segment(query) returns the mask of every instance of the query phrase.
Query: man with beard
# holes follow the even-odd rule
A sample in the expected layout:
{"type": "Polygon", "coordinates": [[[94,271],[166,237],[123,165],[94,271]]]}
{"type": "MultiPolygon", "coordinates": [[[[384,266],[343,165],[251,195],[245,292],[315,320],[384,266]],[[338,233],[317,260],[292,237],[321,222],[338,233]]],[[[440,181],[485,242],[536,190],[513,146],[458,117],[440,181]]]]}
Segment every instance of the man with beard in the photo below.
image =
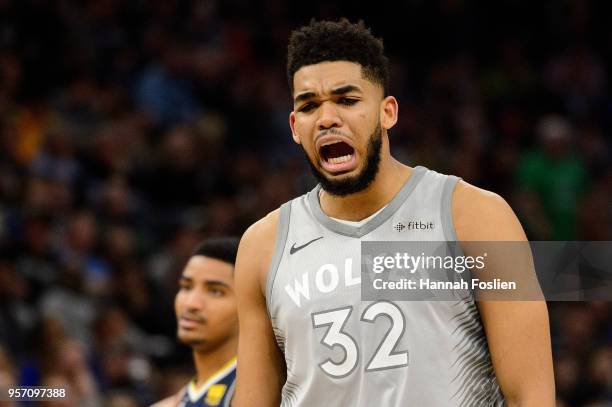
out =
{"type": "Polygon", "coordinates": [[[206,240],[199,244],[184,269],[179,281],[180,287],[175,299],[175,310],[178,323],[177,336],[180,341],[192,348],[194,361],[197,374],[185,387],[175,395],[156,403],[153,407],[188,407],[229,406],[233,395],[236,373],[236,356],[238,337],[238,325],[233,273],[238,245],[238,238],[219,238],[206,240]]]}
{"type": "Polygon", "coordinates": [[[342,20],[314,22],[293,32],[289,42],[287,71],[294,104],[289,120],[294,141],[302,147],[319,185],[310,192],[287,203],[250,227],[241,240],[236,266],[236,287],[240,323],[239,360],[235,407],[272,406],[455,406],[490,405],[553,406],[554,386],[548,317],[545,302],[476,301],[469,291],[455,301],[361,301],[360,259],[362,241],[526,241],[525,235],[512,210],[500,196],[422,167],[410,168],[391,157],[388,133],[398,119],[398,101],[388,93],[388,64],[381,41],[362,25],[342,20]]]}

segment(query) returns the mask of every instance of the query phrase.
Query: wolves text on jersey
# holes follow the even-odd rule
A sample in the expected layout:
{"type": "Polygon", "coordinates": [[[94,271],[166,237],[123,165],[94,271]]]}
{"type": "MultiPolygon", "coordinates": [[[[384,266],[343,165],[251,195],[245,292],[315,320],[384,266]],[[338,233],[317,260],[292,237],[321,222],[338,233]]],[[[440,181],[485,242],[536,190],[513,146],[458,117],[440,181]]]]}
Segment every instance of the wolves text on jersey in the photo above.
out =
{"type": "Polygon", "coordinates": [[[300,278],[294,279],[293,284],[289,283],[284,288],[286,293],[297,306],[301,308],[302,299],[310,300],[311,296],[311,292],[315,290],[323,294],[333,292],[341,283],[346,287],[358,285],[362,282],[359,275],[354,275],[353,270],[353,258],[346,258],[344,262],[344,270],[343,274],[335,264],[322,264],[314,274],[314,276],[308,271],[303,273],[300,278]]]}

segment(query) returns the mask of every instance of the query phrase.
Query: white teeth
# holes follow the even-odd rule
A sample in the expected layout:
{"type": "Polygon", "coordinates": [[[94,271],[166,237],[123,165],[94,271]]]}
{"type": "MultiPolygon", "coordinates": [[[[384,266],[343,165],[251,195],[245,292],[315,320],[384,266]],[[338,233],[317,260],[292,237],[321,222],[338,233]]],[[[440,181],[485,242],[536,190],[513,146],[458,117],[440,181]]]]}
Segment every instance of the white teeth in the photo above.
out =
{"type": "Polygon", "coordinates": [[[327,142],[321,145],[321,147],[322,147],[338,143],[343,142],[339,140],[333,140],[328,142],[327,142]]]}
{"type": "Polygon", "coordinates": [[[327,160],[333,164],[338,164],[343,163],[349,161],[352,156],[351,154],[343,156],[340,157],[330,158],[331,159],[327,160]]]}

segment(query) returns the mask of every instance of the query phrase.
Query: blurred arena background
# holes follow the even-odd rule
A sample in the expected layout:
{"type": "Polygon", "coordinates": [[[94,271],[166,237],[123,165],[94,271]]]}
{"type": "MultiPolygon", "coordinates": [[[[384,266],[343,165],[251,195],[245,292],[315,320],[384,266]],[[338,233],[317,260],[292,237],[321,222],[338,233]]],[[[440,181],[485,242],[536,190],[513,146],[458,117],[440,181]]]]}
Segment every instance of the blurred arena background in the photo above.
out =
{"type": "MultiPolygon", "coordinates": [[[[395,152],[403,162],[461,176],[470,183],[500,193],[518,213],[531,240],[612,240],[612,89],[610,85],[612,62],[612,2],[575,0],[520,1],[414,0],[395,5],[381,1],[377,10],[362,8],[349,2],[260,0],[186,1],[56,0],[0,0],[0,384],[69,386],[73,400],[55,405],[128,407],[144,406],[179,389],[192,375],[190,350],[177,344],[172,304],[179,274],[192,248],[203,237],[242,233],[250,223],[314,185],[300,150],[291,142],[287,116],[292,106],[284,72],[287,38],[290,30],[314,17],[362,19],[383,39],[392,63],[392,89],[400,103],[399,125],[390,133],[395,152]]],[[[612,320],[610,303],[549,303],[559,406],[609,406],[612,402],[612,320]]]]}

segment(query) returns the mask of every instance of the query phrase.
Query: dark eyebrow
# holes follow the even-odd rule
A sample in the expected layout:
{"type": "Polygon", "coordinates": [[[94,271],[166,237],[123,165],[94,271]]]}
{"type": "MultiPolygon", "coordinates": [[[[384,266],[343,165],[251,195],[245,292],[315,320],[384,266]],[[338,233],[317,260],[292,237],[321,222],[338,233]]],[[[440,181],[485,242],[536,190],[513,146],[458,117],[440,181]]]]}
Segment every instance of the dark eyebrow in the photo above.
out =
{"type": "MultiPolygon", "coordinates": [[[[350,85],[345,85],[338,88],[331,90],[331,94],[335,96],[344,94],[355,91],[358,92],[362,92],[361,88],[355,85],[348,84],[350,85]]],[[[311,91],[299,94],[295,97],[294,102],[296,104],[316,96],[317,95],[313,92],[309,92],[311,91]]]]}
{"type": "Polygon", "coordinates": [[[295,97],[294,102],[296,104],[302,101],[306,100],[315,96],[315,93],[313,92],[305,92],[300,94],[295,97]]]}
{"type": "Polygon", "coordinates": [[[191,282],[194,280],[190,277],[188,277],[183,275],[179,277],[179,282],[191,282]]]}
{"type": "Polygon", "coordinates": [[[205,285],[210,286],[212,286],[219,285],[227,288],[230,289],[230,286],[226,283],[222,281],[218,280],[207,280],[206,282],[205,280],[205,285]]]}
{"type": "Polygon", "coordinates": [[[355,91],[360,92],[361,92],[361,88],[355,85],[350,85],[350,84],[332,90],[331,93],[333,95],[340,95],[355,91]]]}

